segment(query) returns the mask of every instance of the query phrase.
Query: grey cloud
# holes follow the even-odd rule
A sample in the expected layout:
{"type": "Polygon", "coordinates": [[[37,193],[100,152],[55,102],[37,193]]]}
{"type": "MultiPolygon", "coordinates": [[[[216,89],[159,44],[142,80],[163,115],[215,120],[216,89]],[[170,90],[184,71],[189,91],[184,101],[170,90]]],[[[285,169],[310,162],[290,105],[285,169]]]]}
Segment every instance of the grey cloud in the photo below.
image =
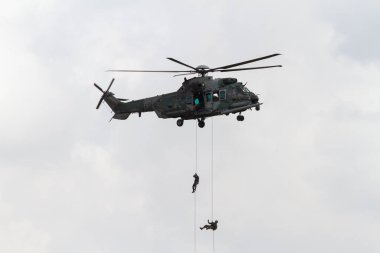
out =
{"type": "Polygon", "coordinates": [[[336,1],[327,5],[321,4],[322,8],[320,10],[322,16],[326,17],[326,21],[330,23],[333,27],[335,29],[337,42],[337,52],[346,55],[364,63],[369,63],[374,62],[378,64],[378,60],[380,56],[380,51],[378,46],[380,42],[379,37],[376,31],[380,24],[378,17],[380,6],[378,2],[369,0],[370,1],[357,2],[353,1],[349,3],[345,1],[336,1]]]}

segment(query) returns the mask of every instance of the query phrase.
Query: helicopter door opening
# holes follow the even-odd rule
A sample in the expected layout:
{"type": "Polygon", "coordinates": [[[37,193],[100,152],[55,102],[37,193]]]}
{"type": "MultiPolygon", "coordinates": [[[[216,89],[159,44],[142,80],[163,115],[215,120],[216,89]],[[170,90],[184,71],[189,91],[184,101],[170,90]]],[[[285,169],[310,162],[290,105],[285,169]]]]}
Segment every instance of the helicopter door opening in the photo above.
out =
{"type": "Polygon", "coordinates": [[[219,96],[220,100],[225,100],[226,98],[226,90],[220,90],[219,92],[219,96]]]}
{"type": "Polygon", "coordinates": [[[212,92],[207,92],[206,95],[206,101],[207,103],[212,102],[212,92]]]}
{"type": "Polygon", "coordinates": [[[206,103],[206,109],[208,110],[212,110],[213,106],[213,94],[210,90],[208,93],[207,91],[205,95],[206,103]]]}
{"type": "Polygon", "coordinates": [[[201,91],[196,91],[198,92],[194,92],[193,99],[194,106],[195,110],[199,110],[204,108],[204,103],[205,105],[204,101],[203,92],[201,91]]]}

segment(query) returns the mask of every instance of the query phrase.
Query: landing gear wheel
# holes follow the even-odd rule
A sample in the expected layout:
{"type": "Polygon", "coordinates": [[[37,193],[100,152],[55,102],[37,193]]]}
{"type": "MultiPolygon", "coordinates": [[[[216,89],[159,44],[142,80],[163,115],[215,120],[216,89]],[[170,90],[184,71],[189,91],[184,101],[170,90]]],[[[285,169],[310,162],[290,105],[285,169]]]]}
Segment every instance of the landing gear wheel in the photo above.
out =
{"type": "Polygon", "coordinates": [[[205,125],[205,124],[204,120],[198,120],[198,124],[199,128],[203,128],[205,125]]]}
{"type": "Polygon", "coordinates": [[[178,119],[177,122],[177,126],[181,127],[183,125],[184,121],[183,119],[178,119]]]}
{"type": "Polygon", "coordinates": [[[238,121],[244,121],[244,116],[242,115],[238,115],[237,118],[238,121]]]}
{"type": "Polygon", "coordinates": [[[258,105],[255,107],[256,111],[259,111],[260,109],[260,105],[258,105]]]}

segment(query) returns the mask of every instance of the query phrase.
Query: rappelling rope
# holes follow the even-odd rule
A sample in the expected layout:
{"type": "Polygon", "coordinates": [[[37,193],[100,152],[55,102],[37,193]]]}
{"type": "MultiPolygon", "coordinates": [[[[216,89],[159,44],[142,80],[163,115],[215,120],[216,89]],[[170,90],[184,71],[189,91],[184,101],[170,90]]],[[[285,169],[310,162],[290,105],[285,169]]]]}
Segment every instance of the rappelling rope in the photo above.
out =
{"type": "MultiPolygon", "coordinates": [[[[213,180],[214,176],[213,168],[214,164],[213,158],[214,154],[213,147],[214,146],[213,137],[214,133],[213,132],[213,117],[211,117],[211,218],[213,222],[214,220],[214,184],[213,180]]],[[[214,229],[212,233],[213,239],[213,253],[215,253],[215,244],[214,229]]]]}
{"type": "Polygon", "coordinates": [[[199,172],[198,171],[198,165],[197,167],[198,163],[197,162],[198,158],[197,145],[198,147],[197,134],[198,125],[197,127],[197,121],[195,121],[196,125],[195,123],[195,173],[199,172]]]}
{"type": "MultiPolygon", "coordinates": [[[[196,198],[196,190],[194,193],[194,253],[198,252],[197,251],[197,242],[196,238],[197,224],[196,215],[197,211],[196,198]]],[[[197,121],[195,121],[196,125],[195,123],[195,173],[199,172],[198,171],[198,155],[197,148],[198,144],[197,137],[197,131],[198,127],[197,125],[197,121]]]]}
{"type": "Polygon", "coordinates": [[[213,215],[214,211],[213,209],[214,203],[213,204],[214,200],[213,193],[214,195],[213,176],[213,118],[211,118],[211,217],[212,221],[214,219],[213,215]]]}
{"type": "MultiPolygon", "coordinates": [[[[213,179],[214,175],[213,170],[214,163],[213,158],[214,154],[213,147],[213,118],[211,118],[211,178],[210,176],[211,182],[211,220],[214,221],[214,184],[213,179]]],[[[194,194],[194,253],[198,252],[197,251],[197,239],[196,235],[197,227],[196,213],[197,209],[196,200],[196,191],[194,194]]],[[[198,153],[197,149],[198,143],[197,131],[198,129],[197,123],[196,121],[195,130],[195,173],[199,172],[198,171],[198,153]]],[[[215,240],[214,229],[212,233],[213,249],[213,253],[215,253],[215,240]]]]}

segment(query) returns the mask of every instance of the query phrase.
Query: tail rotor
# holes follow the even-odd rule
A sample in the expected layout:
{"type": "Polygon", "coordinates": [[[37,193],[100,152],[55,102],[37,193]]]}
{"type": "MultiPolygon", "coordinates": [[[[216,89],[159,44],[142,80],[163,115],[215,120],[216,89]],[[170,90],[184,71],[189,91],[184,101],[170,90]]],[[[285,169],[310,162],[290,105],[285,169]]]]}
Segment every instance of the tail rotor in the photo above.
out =
{"type": "Polygon", "coordinates": [[[109,91],[115,79],[113,78],[111,81],[111,82],[106,91],[103,91],[102,88],[95,83],[94,84],[95,87],[100,90],[103,94],[100,99],[96,107],[96,109],[98,109],[106,96],[109,94],[109,91]]]}

